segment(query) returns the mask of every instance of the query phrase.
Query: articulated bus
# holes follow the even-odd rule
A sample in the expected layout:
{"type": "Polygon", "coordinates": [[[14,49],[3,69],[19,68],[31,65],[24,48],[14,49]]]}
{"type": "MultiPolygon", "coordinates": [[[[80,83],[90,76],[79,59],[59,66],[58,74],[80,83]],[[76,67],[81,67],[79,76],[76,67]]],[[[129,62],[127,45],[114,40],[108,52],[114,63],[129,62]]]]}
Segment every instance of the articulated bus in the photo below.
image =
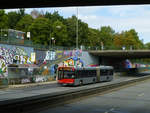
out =
{"type": "Polygon", "coordinates": [[[76,86],[77,85],[81,85],[86,84],[99,82],[106,81],[111,81],[113,78],[113,67],[111,66],[101,66],[97,67],[79,67],[81,68],[77,67],[78,68],[72,67],[60,67],[58,68],[57,81],[59,84],[66,85],[72,85],[76,86]]]}

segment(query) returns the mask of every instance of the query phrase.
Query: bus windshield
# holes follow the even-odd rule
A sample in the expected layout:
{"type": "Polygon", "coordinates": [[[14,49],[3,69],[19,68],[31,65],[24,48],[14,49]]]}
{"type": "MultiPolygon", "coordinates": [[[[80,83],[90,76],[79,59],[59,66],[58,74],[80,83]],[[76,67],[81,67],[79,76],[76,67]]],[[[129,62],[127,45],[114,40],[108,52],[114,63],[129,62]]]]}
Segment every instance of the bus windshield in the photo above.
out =
{"type": "Polygon", "coordinates": [[[66,79],[71,78],[75,78],[75,72],[73,71],[64,70],[62,71],[63,70],[59,71],[59,79],[66,79]]]}

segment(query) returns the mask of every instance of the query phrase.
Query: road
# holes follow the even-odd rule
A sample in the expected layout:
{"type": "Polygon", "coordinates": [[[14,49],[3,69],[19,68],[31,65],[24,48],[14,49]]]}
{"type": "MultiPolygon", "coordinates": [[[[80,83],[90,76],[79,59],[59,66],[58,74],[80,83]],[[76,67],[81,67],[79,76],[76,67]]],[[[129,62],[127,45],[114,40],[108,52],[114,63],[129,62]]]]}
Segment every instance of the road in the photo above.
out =
{"type": "Polygon", "coordinates": [[[105,94],[101,95],[97,94],[98,95],[89,96],[88,98],[80,99],[77,100],[64,105],[56,106],[40,112],[38,113],[150,113],[150,80],[148,80],[148,81],[140,83],[140,84],[132,86],[105,94]]]}
{"type": "Polygon", "coordinates": [[[96,86],[102,86],[104,85],[113,83],[118,82],[125,80],[130,80],[134,78],[137,78],[135,77],[124,77],[116,76],[113,81],[109,82],[98,83],[94,84],[87,85],[80,87],[63,87],[59,85],[56,83],[52,83],[44,85],[28,87],[18,88],[13,89],[13,88],[10,89],[0,90],[0,102],[3,101],[8,100],[21,98],[34,96],[38,95],[47,94],[51,93],[54,94],[58,92],[73,90],[86,88],[90,88],[96,86]]]}

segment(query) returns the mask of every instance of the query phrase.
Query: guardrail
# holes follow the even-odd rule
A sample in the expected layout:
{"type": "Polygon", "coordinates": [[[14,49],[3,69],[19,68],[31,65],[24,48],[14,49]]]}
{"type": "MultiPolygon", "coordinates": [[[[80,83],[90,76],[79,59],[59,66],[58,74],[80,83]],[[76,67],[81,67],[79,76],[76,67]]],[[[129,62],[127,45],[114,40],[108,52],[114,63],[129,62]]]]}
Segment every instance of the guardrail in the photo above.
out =
{"type": "Polygon", "coordinates": [[[5,113],[23,113],[36,112],[37,109],[37,112],[40,108],[42,109],[49,106],[56,105],[62,103],[64,103],[69,100],[79,98],[81,97],[90,95],[98,93],[103,93],[101,92],[112,90],[117,88],[121,88],[123,86],[130,85],[134,83],[135,83],[149,79],[150,79],[150,76],[143,76],[145,77],[135,78],[137,79],[128,80],[120,82],[112,83],[110,82],[109,84],[102,86],[95,86],[91,88],[83,88],[81,87],[75,90],[70,90],[56,93],[52,93],[40,95],[18,99],[3,101],[0,102],[0,112],[5,113]]]}
{"type": "Polygon", "coordinates": [[[84,45],[83,50],[149,50],[149,49],[145,47],[141,48],[131,48],[130,46],[123,48],[125,47],[111,46],[104,46],[103,48],[100,46],[85,46],[84,45]]]}

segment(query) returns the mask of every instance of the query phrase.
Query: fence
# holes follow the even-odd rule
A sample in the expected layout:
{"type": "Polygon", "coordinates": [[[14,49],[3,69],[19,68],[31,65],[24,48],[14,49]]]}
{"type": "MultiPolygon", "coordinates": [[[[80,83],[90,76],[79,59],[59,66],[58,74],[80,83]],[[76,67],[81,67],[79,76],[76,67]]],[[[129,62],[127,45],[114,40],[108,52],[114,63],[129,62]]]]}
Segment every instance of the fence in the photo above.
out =
{"type": "Polygon", "coordinates": [[[70,47],[56,46],[51,47],[48,45],[36,44],[29,40],[25,40],[13,38],[5,37],[0,37],[0,43],[5,44],[17,45],[22,46],[33,47],[34,49],[45,50],[52,50],[50,49],[55,50],[72,50],[76,47],[70,47]]]}

